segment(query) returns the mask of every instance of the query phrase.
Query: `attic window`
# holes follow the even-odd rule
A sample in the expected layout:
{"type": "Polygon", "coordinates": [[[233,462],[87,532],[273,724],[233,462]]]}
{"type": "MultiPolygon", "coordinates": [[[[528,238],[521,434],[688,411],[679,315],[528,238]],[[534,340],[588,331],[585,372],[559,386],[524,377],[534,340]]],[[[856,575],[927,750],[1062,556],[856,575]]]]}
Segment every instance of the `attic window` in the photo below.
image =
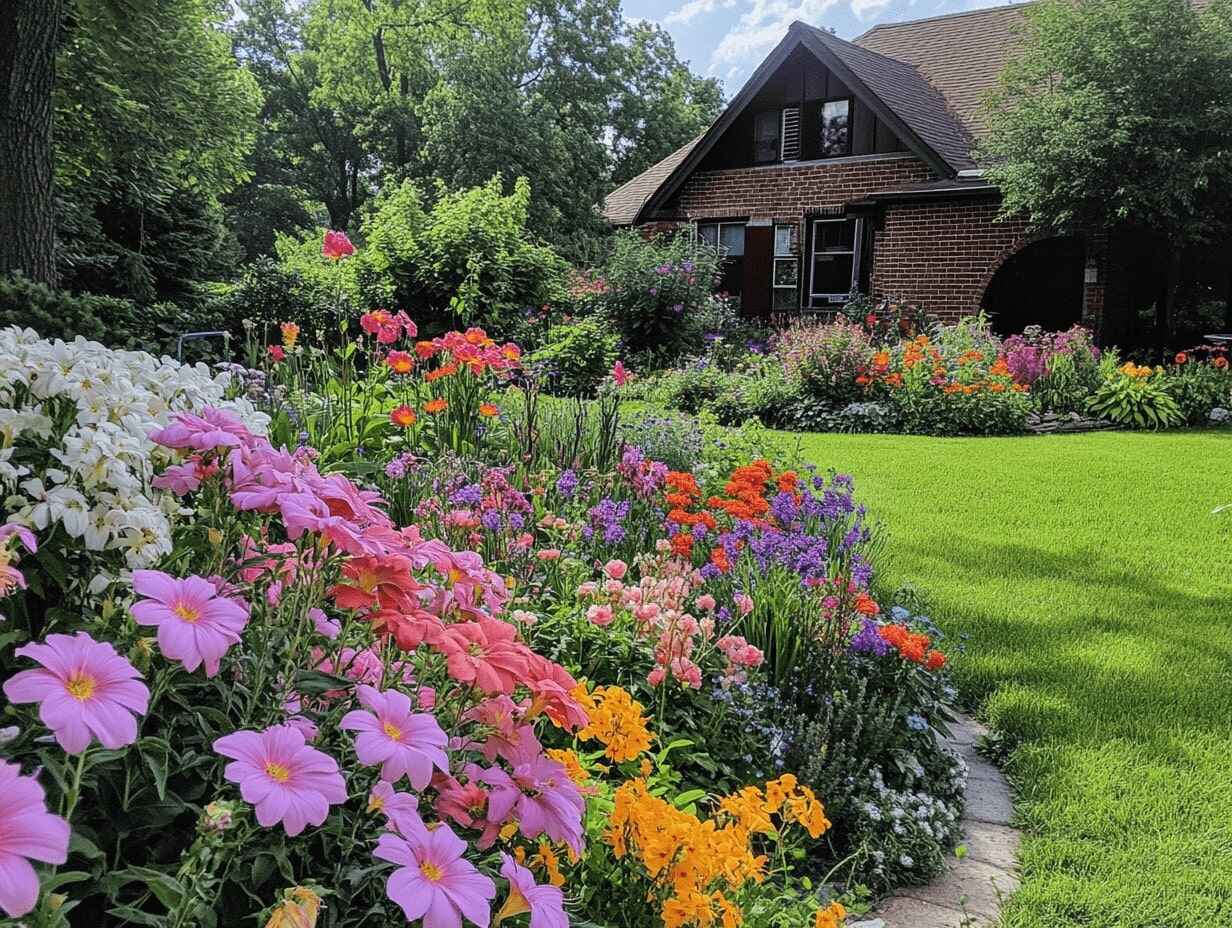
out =
{"type": "Polygon", "coordinates": [[[777,162],[780,158],[781,120],[781,110],[773,110],[756,114],[754,124],[754,163],[777,162]]]}
{"type": "Polygon", "coordinates": [[[851,154],[850,116],[851,102],[848,98],[827,101],[822,104],[820,118],[820,152],[823,158],[851,154]]]}

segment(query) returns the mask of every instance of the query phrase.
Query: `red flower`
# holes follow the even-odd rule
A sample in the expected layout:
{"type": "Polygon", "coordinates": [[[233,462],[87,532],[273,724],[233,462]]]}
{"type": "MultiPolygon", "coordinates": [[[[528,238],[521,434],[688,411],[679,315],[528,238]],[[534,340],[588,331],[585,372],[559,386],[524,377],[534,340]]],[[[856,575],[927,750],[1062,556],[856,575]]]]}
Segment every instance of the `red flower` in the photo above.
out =
{"type": "Polygon", "coordinates": [[[1178,352],[1175,357],[1175,363],[1179,365],[1184,365],[1188,360],[1188,355],[1184,352],[1178,352]]]}
{"type": "Polygon", "coordinates": [[[937,671],[944,667],[946,663],[946,656],[941,652],[935,649],[929,651],[926,656],[925,663],[926,668],[931,671],[937,671]]]}
{"type": "Polygon", "coordinates": [[[1216,368],[1223,370],[1229,368],[1229,362],[1227,357],[1222,355],[1215,358],[1213,363],[1216,368]]]}
{"type": "Polygon", "coordinates": [[[380,604],[383,608],[412,613],[418,603],[415,593],[425,588],[411,576],[412,563],[408,558],[398,555],[391,555],[385,558],[367,556],[350,558],[343,566],[342,573],[348,582],[337,584],[328,592],[338,607],[349,609],[366,609],[380,604]]]}
{"type": "Polygon", "coordinates": [[[857,612],[863,615],[871,617],[879,615],[880,609],[876,601],[865,592],[861,592],[857,596],[854,607],[857,612]]]}
{"type": "Polygon", "coordinates": [[[269,355],[275,363],[280,363],[284,361],[286,356],[284,349],[281,345],[270,345],[267,350],[269,355]]]}
{"type": "Polygon", "coordinates": [[[408,428],[416,423],[416,415],[413,409],[409,405],[403,404],[390,411],[390,420],[394,425],[405,428],[408,428]]]}
{"type": "Polygon", "coordinates": [[[355,248],[345,233],[340,231],[326,230],[321,253],[330,260],[337,260],[354,254],[355,248]]]}
{"type": "Polygon", "coordinates": [[[413,370],[415,362],[412,355],[404,351],[390,351],[386,357],[385,362],[395,374],[408,374],[413,370]]]}

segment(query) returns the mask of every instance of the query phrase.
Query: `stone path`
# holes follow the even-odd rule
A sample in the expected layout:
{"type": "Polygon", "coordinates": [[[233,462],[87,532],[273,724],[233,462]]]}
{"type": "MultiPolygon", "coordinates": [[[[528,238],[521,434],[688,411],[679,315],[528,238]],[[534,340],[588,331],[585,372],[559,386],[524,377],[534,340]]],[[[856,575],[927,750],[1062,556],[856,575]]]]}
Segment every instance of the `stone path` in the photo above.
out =
{"type": "Polygon", "coordinates": [[[938,880],[926,886],[904,888],[881,902],[874,915],[849,924],[847,928],[988,928],[996,924],[1001,902],[1019,887],[1014,866],[1019,834],[1010,826],[1013,808],[1008,785],[998,769],[976,753],[975,745],[986,732],[985,727],[963,716],[954,726],[947,744],[965,759],[970,769],[966,792],[966,807],[963,822],[967,855],[961,859],[953,859],[947,872],[938,880]]]}

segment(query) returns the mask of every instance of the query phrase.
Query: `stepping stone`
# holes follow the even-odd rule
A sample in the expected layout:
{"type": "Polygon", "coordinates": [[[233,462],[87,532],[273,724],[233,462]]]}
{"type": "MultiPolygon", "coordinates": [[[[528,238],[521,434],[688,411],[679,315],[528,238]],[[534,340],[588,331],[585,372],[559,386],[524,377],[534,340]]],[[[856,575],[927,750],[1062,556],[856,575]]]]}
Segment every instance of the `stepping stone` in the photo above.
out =
{"type": "Polygon", "coordinates": [[[900,891],[903,897],[995,920],[1000,909],[1001,901],[1018,888],[1018,879],[1003,869],[980,861],[965,859],[955,864],[943,878],[927,886],[906,888],[900,891]]]}
{"type": "Polygon", "coordinates": [[[1015,829],[1006,826],[972,820],[964,822],[967,859],[982,862],[1009,871],[1015,866],[1017,849],[1019,844],[1019,834],[1015,829]]]}
{"type": "Polygon", "coordinates": [[[977,822],[1006,826],[1010,824],[1013,814],[1013,806],[1006,786],[1003,780],[999,782],[990,780],[972,778],[968,782],[966,796],[966,809],[964,818],[977,822]]]}

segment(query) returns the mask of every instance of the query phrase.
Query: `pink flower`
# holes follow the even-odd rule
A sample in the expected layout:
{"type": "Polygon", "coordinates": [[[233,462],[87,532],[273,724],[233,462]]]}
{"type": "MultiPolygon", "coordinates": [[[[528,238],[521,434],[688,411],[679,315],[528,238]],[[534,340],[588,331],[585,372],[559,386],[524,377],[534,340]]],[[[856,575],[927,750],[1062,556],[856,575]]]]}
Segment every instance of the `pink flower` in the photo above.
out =
{"type": "Polygon", "coordinates": [[[584,800],[563,765],[537,752],[539,745],[531,740],[519,756],[511,759],[512,775],[497,767],[481,768],[471,763],[466,769],[468,777],[492,787],[487,811],[490,821],[501,823],[516,819],[523,836],[533,839],[545,833],[553,840],[565,843],[580,855],[583,846],[582,827],[584,800]]]}
{"type": "Polygon", "coordinates": [[[617,559],[612,559],[605,564],[603,569],[606,576],[612,580],[619,581],[623,579],[627,573],[628,567],[624,561],[617,559]]]}
{"type": "Polygon", "coordinates": [[[0,526],[0,598],[7,596],[16,588],[26,588],[26,582],[23,574],[16,568],[12,566],[13,551],[9,549],[9,539],[15,536],[31,553],[36,552],[38,547],[36,538],[30,530],[22,526],[10,523],[0,526]]]}
{"type": "Polygon", "coordinates": [[[741,616],[747,616],[754,610],[754,603],[751,597],[744,593],[736,593],[734,597],[734,601],[741,615],[741,616]]]}
{"type": "Polygon", "coordinates": [[[539,560],[545,562],[558,560],[561,556],[561,551],[558,549],[542,549],[535,554],[539,560]]]}
{"type": "Polygon", "coordinates": [[[347,798],[345,783],[333,758],[307,745],[303,733],[293,727],[282,725],[269,728],[262,732],[240,731],[218,739],[213,743],[214,752],[233,759],[223,771],[226,779],[239,785],[242,798],[255,806],[258,822],[265,828],[281,822],[289,836],[299,835],[308,824],[316,826],[325,821],[330,805],[345,802],[347,798]]]}
{"type": "Polygon", "coordinates": [[[656,687],[662,684],[666,678],[666,671],[664,667],[657,665],[651,670],[647,676],[647,681],[650,686],[656,687]]]}
{"type": "Polygon", "coordinates": [[[716,600],[711,594],[703,594],[697,598],[696,605],[701,609],[705,611],[713,611],[716,606],[716,600]]]}
{"type": "Polygon", "coordinates": [[[337,638],[341,631],[341,622],[329,619],[325,612],[319,608],[313,607],[308,610],[308,616],[313,623],[315,629],[318,633],[331,640],[337,638]]]}
{"type": "Polygon", "coordinates": [[[361,685],[357,689],[359,701],[370,711],[356,710],[347,713],[341,720],[340,728],[359,732],[355,745],[358,758],[365,765],[382,764],[382,779],[395,783],[405,774],[415,790],[423,790],[431,781],[433,766],[448,773],[448,759],[444,751],[448,739],[433,716],[425,713],[413,713],[411,698],[395,690],[381,692],[371,686],[361,685]]]}
{"type": "Polygon", "coordinates": [[[271,345],[266,349],[271,359],[276,363],[280,363],[284,361],[286,357],[286,353],[284,349],[281,345],[271,345]]]}
{"type": "Polygon", "coordinates": [[[220,596],[215,586],[206,579],[194,576],[178,579],[160,571],[136,570],[133,574],[133,590],[145,597],[129,608],[138,624],[158,627],[158,644],[165,657],[182,662],[186,670],[192,672],[204,663],[207,677],[217,675],[222,657],[232,645],[237,643],[249,617],[246,609],[231,598],[220,596]]]}
{"type": "Polygon", "coordinates": [[[389,828],[399,834],[406,835],[418,834],[427,830],[418,811],[418,798],[413,794],[396,791],[390,783],[381,779],[370,792],[368,807],[369,812],[379,812],[385,815],[389,828]]]}
{"type": "Polygon", "coordinates": [[[622,387],[627,384],[631,377],[631,375],[625,368],[621,360],[617,360],[614,365],[611,372],[613,380],[618,387],[622,387]]]}
{"type": "Polygon", "coordinates": [[[36,779],[20,775],[20,766],[0,761],[0,909],[11,918],[18,918],[33,910],[38,898],[40,886],[38,876],[29,861],[35,860],[58,865],[66,862],[70,831],[68,824],[60,817],[49,813],[46,808],[44,791],[36,779]]]}
{"type": "Polygon", "coordinates": [[[611,624],[614,619],[613,608],[609,605],[591,605],[587,611],[587,619],[593,624],[599,627],[605,627],[611,624]]]}
{"type": "Polygon", "coordinates": [[[463,857],[467,846],[448,825],[407,837],[384,834],[380,838],[373,856],[399,865],[387,882],[387,896],[401,907],[409,921],[423,920],[423,928],[460,928],[463,916],[475,924],[487,928],[490,918],[490,902],[496,895],[495,884],[463,857]]]}
{"type": "Polygon", "coordinates": [[[257,440],[238,416],[230,412],[206,406],[199,415],[188,412],[178,412],[169,425],[150,434],[150,439],[156,443],[174,449],[190,449],[198,451],[208,451],[220,447],[231,448],[251,445],[257,440]]]}
{"type": "Polygon", "coordinates": [[[452,679],[465,684],[473,684],[487,694],[511,693],[528,672],[527,655],[531,652],[516,640],[516,630],[511,624],[493,619],[448,624],[433,644],[447,659],[447,672],[452,679]]]}
{"type": "Polygon", "coordinates": [[[355,248],[345,233],[341,231],[326,230],[323,241],[322,250],[322,255],[331,260],[339,260],[354,254],[355,248]]]}
{"type": "MultiPolygon", "coordinates": [[[[56,634],[48,635],[45,643],[31,643],[15,650],[16,656],[32,658],[43,668],[18,672],[3,685],[4,693],[12,703],[39,703],[39,717],[53,732],[61,748],[72,755],[83,752],[95,736],[107,749],[117,749],[137,741],[136,716],[144,715],[148,711],[149,690],[140,680],[142,675],[108,643],[95,642],[85,631],[72,636],[56,634]]],[[[0,818],[0,835],[4,825],[0,818]]]]}
{"type": "Polygon", "coordinates": [[[530,912],[530,928],[569,928],[569,920],[563,909],[563,893],[561,889],[549,884],[540,885],[536,883],[530,870],[519,865],[509,854],[502,852],[501,875],[509,881],[509,894],[497,917],[498,921],[526,912],[530,912]]]}

